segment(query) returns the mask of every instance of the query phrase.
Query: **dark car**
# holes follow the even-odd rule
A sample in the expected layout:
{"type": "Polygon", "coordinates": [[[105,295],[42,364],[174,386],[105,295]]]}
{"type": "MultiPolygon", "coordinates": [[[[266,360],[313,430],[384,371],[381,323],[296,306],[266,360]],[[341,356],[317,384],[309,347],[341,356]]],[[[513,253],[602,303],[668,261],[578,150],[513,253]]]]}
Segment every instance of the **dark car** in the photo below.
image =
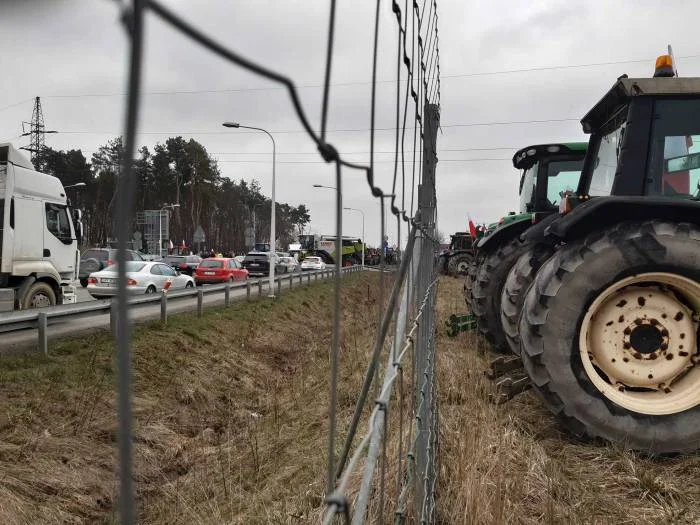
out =
{"type": "Polygon", "coordinates": [[[250,276],[264,276],[269,274],[269,263],[270,257],[273,257],[275,261],[275,274],[286,273],[286,268],[282,263],[280,257],[269,252],[249,252],[245,257],[242,263],[242,267],[248,270],[250,276]]]}
{"type": "Polygon", "coordinates": [[[194,276],[195,271],[202,261],[201,257],[194,255],[169,255],[164,257],[162,262],[169,265],[178,271],[187,275],[194,276]]]}
{"type": "MultiPolygon", "coordinates": [[[[79,271],[79,280],[82,287],[87,287],[88,283],[88,278],[91,273],[100,271],[116,262],[117,258],[117,249],[111,248],[93,248],[85,251],[81,256],[79,271]]],[[[127,260],[136,261],[142,261],[144,260],[138,252],[131,250],[126,250],[127,260]]]]}

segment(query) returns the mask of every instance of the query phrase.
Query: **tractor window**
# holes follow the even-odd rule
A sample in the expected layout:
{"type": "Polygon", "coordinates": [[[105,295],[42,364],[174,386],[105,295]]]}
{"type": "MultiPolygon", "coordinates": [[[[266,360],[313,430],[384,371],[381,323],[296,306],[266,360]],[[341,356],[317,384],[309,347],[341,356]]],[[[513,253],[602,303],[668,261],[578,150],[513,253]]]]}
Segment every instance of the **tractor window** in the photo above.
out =
{"type": "Polygon", "coordinates": [[[624,136],[625,124],[622,125],[602,136],[599,145],[590,184],[589,195],[594,196],[607,196],[611,193],[617,167],[622,140],[624,136]]]}
{"type": "Polygon", "coordinates": [[[533,196],[535,192],[535,187],[537,174],[539,163],[535,163],[529,168],[523,171],[520,184],[520,212],[522,213],[531,212],[533,205],[533,196]]]}
{"type": "Polygon", "coordinates": [[[655,105],[655,116],[650,144],[647,176],[645,192],[648,195],[656,195],[685,198],[700,195],[700,120],[700,101],[678,99],[657,101],[655,105]]]}
{"type": "Polygon", "coordinates": [[[557,207],[563,193],[568,191],[573,193],[577,191],[578,184],[583,166],[583,159],[578,160],[569,160],[553,161],[548,164],[547,173],[548,177],[547,188],[547,199],[553,206],[557,207]]]}

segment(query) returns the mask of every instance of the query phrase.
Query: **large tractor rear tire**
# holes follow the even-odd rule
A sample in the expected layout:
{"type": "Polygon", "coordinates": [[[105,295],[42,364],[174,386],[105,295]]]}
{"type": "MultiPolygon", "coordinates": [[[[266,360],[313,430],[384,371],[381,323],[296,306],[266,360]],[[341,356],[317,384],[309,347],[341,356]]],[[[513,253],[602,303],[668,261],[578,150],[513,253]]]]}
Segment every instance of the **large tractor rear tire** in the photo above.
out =
{"type": "Polygon", "coordinates": [[[473,259],[468,269],[463,289],[464,291],[464,295],[467,306],[471,312],[472,304],[472,296],[473,284],[475,280],[479,265],[483,262],[483,257],[478,254],[473,259]]]}
{"type": "Polygon", "coordinates": [[[546,261],[556,252],[553,246],[539,244],[534,246],[520,256],[510,271],[503,287],[501,299],[501,322],[509,348],[516,355],[520,355],[520,338],[518,325],[526,293],[534,280],[536,273],[546,261]]]}
{"type": "Polygon", "coordinates": [[[500,353],[506,353],[510,351],[501,322],[501,300],[502,290],[509,271],[523,252],[528,249],[528,245],[515,238],[501,245],[493,252],[485,256],[483,261],[479,266],[473,283],[471,309],[476,318],[479,332],[491,343],[493,351],[500,353]]]}
{"type": "Polygon", "coordinates": [[[520,323],[522,359],[536,390],[569,430],[579,437],[598,437],[617,442],[634,449],[656,454],[689,453],[700,448],[700,359],[698,348],[698,314],[700,310],[700,228],[694,225],[656,220],[644,222],[625,222],[564,246],[542,266],[526,296],[520,323]]]}
{"type": "Polygon", "coordinates": [[[454,277],[467,274],[470,264],[473,259],[473,255],[468,253],[459,253],[454,255],[449,259],[448,266],[448,274],[454,277]]]}

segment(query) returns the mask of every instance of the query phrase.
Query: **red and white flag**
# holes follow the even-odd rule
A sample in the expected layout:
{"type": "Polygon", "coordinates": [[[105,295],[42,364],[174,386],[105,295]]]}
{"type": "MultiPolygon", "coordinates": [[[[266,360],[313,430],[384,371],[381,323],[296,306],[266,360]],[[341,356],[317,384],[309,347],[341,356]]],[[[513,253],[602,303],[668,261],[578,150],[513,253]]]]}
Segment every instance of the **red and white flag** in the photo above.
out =
{"type": "Polygon", "coordinates": [[[468,221],[469,231],[472,238],[475,239],[477,238],[477,231],[475,226],[470,216],[468,216],[468,221]]]}

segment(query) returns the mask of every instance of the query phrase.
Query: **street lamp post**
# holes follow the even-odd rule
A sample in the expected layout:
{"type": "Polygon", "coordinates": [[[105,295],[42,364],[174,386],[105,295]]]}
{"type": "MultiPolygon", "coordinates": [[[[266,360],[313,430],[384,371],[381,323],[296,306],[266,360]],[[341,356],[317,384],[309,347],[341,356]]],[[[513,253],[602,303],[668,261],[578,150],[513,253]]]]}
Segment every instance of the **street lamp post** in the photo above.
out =
{"type": "Polygon", "coordinates": [[[236,122],[225,122],[221,125],[228,128],[233,128],[248,129],[263,132],[269,137],[272,143],[272,175],[271,204],[270,246],[269,277],[269,297],[274,299],[274,281],[276,250],[276,230],[275,226],[276,218],[275,183],[276,149],[276,145],[273,136],[266,130],[261,128],[241,125],[236,122]]]}
{"type": "Polygon", "coordinates": [[[354,211],[358,212],[362,214],[362,245],[363,243],[362,252],[362,259],[361,263],[363,270],[365,266],[365,215],[363,211],[359,209],[348,207],[343,207],[344,210],[354,211]]]}
{"type": "Polygon", "coordinates": [[[159,245],[158,256],[162,258],[162,211],[168,209],[173,209],[180,206],[178,202],[174,204],[167,204],[162,207],[159,211],[159,245]]]}

